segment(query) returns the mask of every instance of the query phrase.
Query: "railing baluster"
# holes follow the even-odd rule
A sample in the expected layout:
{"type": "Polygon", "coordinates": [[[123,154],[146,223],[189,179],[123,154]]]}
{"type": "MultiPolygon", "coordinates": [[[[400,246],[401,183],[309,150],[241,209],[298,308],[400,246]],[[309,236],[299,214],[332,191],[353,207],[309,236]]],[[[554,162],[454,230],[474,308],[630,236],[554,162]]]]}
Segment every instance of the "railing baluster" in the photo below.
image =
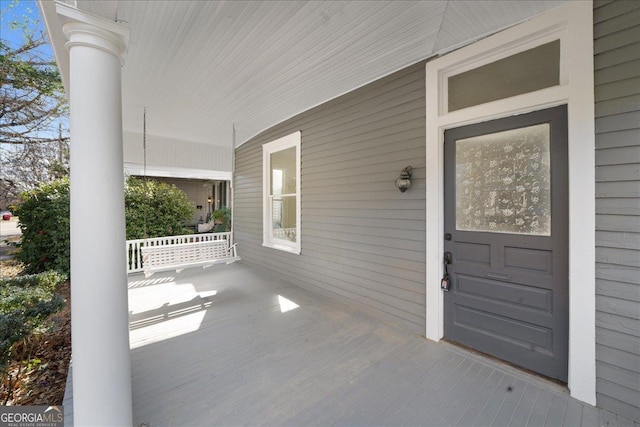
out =
{"type": "Polygon", "coordinates": [[[127,260],[127,274],[143,271],[144,267],[143,264],[141,248],[145,245],[150,246],[160,246],[193,242],[204,242],[216,240],[229,240],[229,245],[233,245],[233,239],[230,231],[221,233],[209,233],[190,235],[171,236],[143,239],[127,240],[126,244],[127,260]]]}

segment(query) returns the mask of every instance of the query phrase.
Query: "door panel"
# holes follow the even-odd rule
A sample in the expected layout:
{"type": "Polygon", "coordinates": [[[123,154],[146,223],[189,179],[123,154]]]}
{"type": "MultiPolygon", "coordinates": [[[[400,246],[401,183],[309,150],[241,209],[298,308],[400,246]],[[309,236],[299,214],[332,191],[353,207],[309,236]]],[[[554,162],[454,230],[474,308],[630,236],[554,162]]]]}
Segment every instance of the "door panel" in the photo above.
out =
{"type": "Polygon", "coordinates": [[[448,267],[451,283],[450,291],[445,294],[445,338],[474,348],[523,367],[563,381],[567,380],[568,322],[568,206],[566,105],[550,109],[445,131],[445,233],[451,235],[451,239],[445,239],[445,251],[452,252],[452,262],[448,267]]]}

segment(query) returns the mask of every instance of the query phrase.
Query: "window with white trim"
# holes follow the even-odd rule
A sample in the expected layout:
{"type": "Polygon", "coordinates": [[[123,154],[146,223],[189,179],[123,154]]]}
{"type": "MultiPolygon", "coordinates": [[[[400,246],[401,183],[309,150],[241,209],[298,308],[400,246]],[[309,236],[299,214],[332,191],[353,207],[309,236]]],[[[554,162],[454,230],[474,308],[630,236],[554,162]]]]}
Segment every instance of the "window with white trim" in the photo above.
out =
{"type": "Polygon", "coordinates": [[[263,246],[299,254],[300,250],[300,152],[301,132],[298,131],[263,145],[263,246]]]}

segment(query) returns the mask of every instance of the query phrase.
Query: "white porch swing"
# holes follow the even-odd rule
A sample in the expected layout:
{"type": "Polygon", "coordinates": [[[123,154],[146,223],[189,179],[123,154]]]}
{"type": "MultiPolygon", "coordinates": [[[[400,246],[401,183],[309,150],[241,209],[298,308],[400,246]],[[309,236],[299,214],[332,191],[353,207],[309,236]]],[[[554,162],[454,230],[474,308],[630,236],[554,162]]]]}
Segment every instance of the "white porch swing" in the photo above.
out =
{"type": "MultiPolygon", "coordinates": [[[[174,270],[178,272],[188,268],[201,267],[205,268],[213,265],[225,263],[230,264],[241,259],[237,254],[236,245],[232,243],[232,233],[220,233],[220,238],[216,238],[199,241],[195,238],[191,241],[185,243],[184,238],[189,236],[176,236],[175,240],[167,237],[162,244],[151,245],[148,239],[146,231],[146,215],[144,223],[145,242],[140,249],[145,278],[149,277],[155,273],[174,270]]],[[[145,107],[143,118],[143,175],[146,183],[146,111],[145,107]]],[[[233,219],[231,223],[233,231],[233,219]]]]}
{"type": "Polygon", "coordinates": [[[230,239],[215,240],[174,244],[155,246],[144,246],[141,248],[144,272],[146,278],[157,272],[169,271],[173,270],[179,272],[187,268],[191,268],[201,266],[204,268],[217,264],[225,263],[230,264],[241,259],[236,252],[236,244],[230,245],[230,239]]]}

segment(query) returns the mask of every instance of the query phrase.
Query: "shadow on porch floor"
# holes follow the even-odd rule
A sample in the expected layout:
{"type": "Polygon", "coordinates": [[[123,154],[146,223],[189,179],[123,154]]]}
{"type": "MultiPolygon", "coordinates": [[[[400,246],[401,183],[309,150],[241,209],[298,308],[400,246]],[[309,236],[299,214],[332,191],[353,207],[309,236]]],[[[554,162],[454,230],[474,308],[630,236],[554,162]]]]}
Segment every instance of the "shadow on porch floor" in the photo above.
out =
{"type": "Polygon", "coordinates": [[[284,282],[263,270],[237,263],[205,270],[194,269],[177,274],[155,275],[148,279],[138,274],[129,278],[129,304],[132,322],[131,337],[134,426],[281,425],[331,425],[348,426],[397,425],[555,426],[638,425],[611,413],[585,405],[569,397],[565,388],[446,343],[433,343],[374,316],[284,282]]]}

